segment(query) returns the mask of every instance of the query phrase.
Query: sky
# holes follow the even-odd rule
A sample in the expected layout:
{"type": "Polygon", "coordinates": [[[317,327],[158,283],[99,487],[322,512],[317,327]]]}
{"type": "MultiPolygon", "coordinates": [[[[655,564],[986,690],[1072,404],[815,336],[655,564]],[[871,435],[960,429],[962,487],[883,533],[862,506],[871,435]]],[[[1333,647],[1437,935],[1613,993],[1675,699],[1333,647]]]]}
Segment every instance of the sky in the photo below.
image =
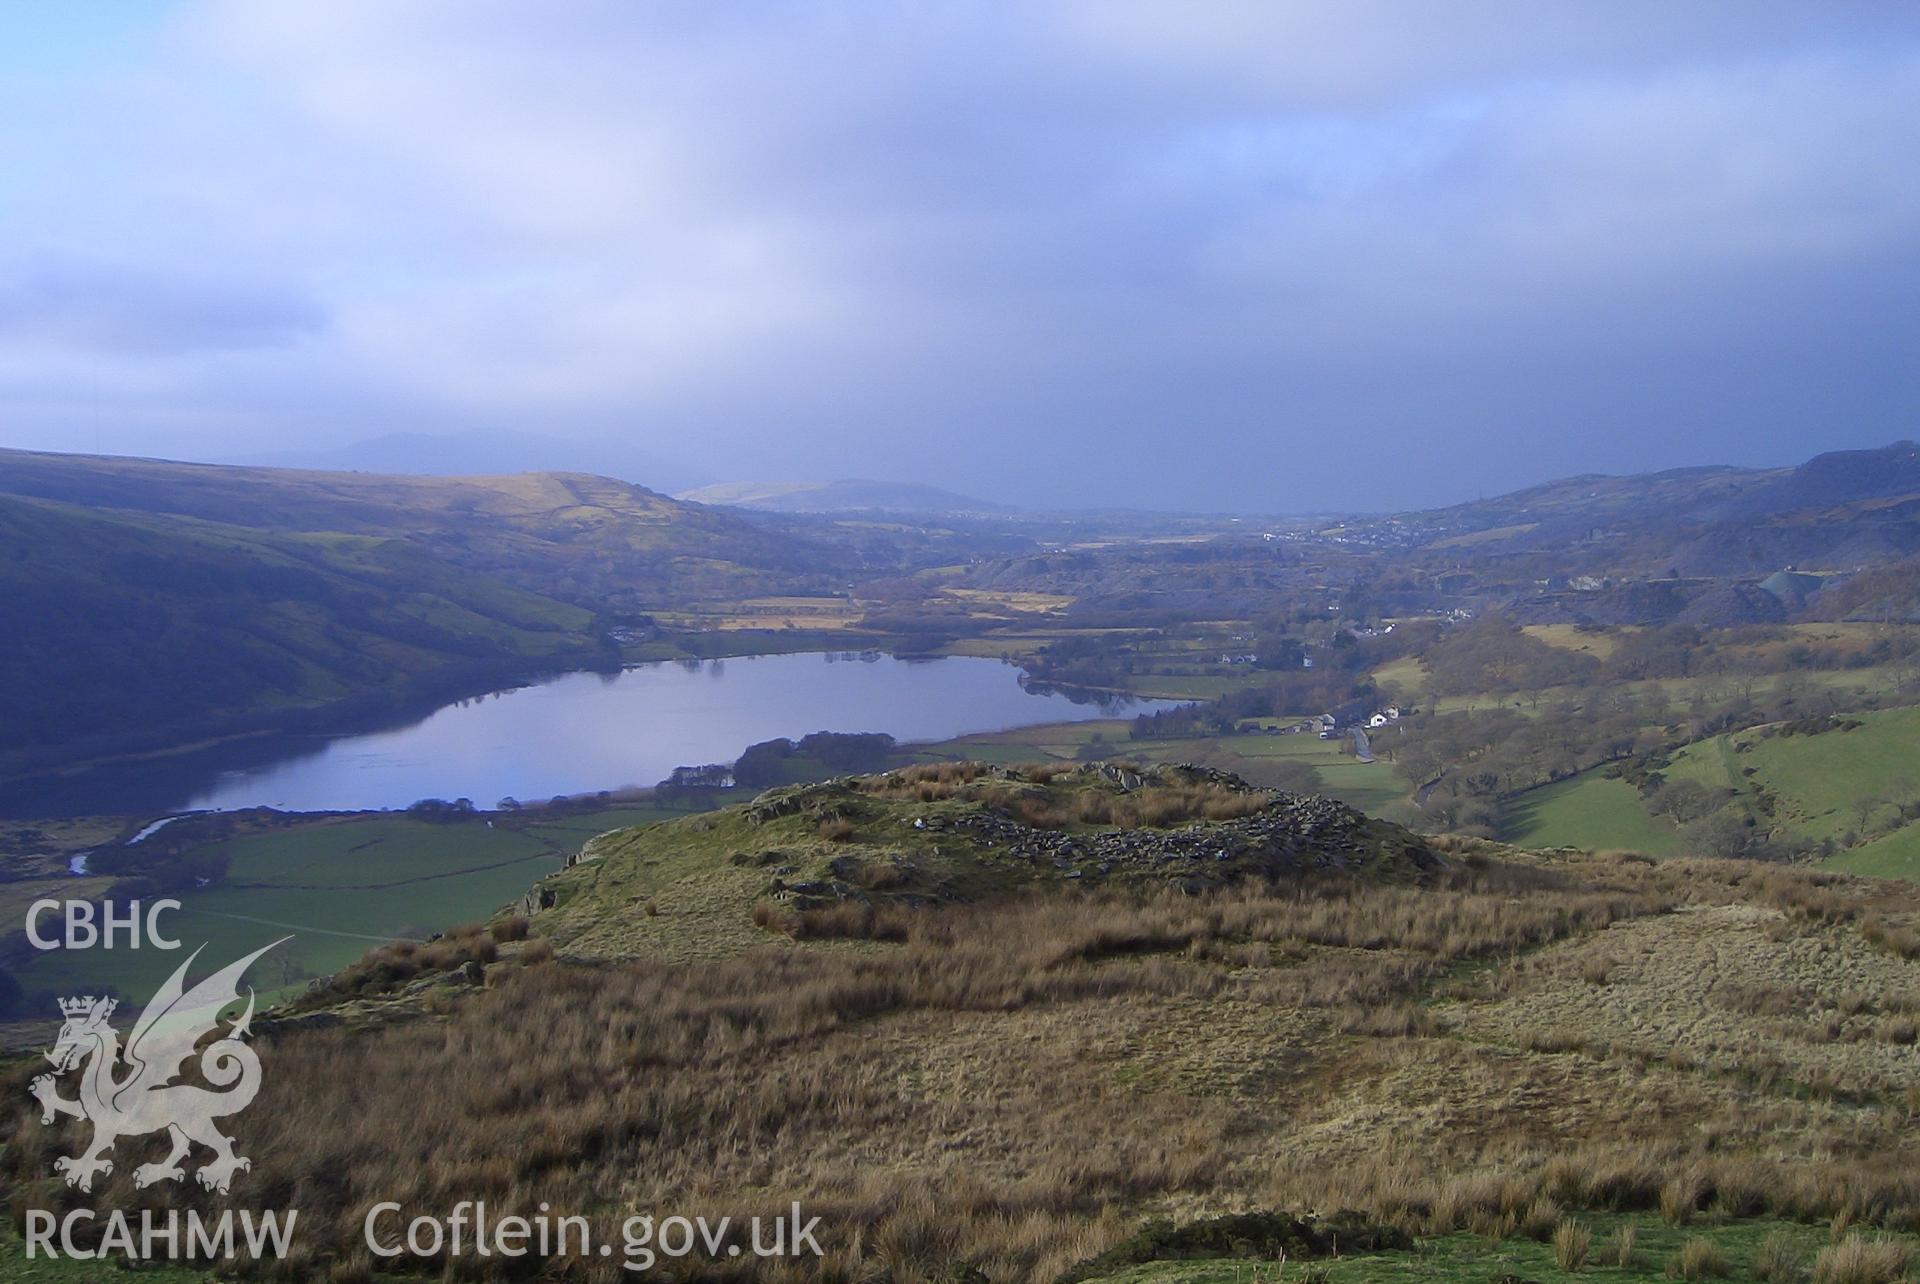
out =
{"type": "Polygon", "coordinates": [[[1004,503],[1276,512],[1432,507],[1579,472],[1631,472],[1715,462],[1768,465],[1920,435],[1920,7],[1908,3],[1376,0],[700,3],[345,0],[100,3],[7,7],[0,27],[0,445],[225,460],[283,458],[393,433],[511,433],[660,460],[662,475],[748,480],[862,477],[931,483],[1004,503]]]}

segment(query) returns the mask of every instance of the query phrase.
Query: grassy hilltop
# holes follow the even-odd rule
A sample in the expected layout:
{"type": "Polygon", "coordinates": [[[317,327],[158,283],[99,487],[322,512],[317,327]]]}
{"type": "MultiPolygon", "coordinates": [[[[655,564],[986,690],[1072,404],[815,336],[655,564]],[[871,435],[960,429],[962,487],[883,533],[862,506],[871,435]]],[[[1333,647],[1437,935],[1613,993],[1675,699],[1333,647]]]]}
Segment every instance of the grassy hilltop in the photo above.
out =
{"type": "MultiPolygon", "coordinates": [[[[1749,863],[1530,853],[1486,841],[1420,838],[1329,802],[1261,792],[1203,770],[935,765],[775,791],[740,807],[605,834],[491,925],[369,954],[268,1029],[264,1100],[245,1120],[252,1197],[299,1201],[306,1248],[292,1275],[366,1278],[358,1220],[378,1198],[430,1209],[480,1197],[500,1216],[546,1200],[612,1229],[629,1210],[767,1214],[797,1198],[822,1219],[829,1256],[804,1278],[1265,1280],[1327,1257],[1332,1280],[1559,1278],[1570,1262],[1606,1278],[1716,1274],[1787,1284],[1819,1263],[1819,1284],[1892,1280],[1840,1267],[1907,1254],[1920,1223],[1914,1046],[1920,1014],[1920,893],[1910,886],[1749,863]]],[[[62,1138],[17,1112],[5,1122],[8,1175],[40,1207],[76,1199],[44,1178],[62,1138]]],[[[122,1169],[104,1198],[136,1205],[122,1169]]],[[[765,1278],[723,1258],[699,1271],[765,1278]]]]}
{"type": "Polygon", "coordinates": [[[1423,841],[1399,827],[1369,818],[1329,799],[1269,793],[1204,768],[992,767],[976,763],[938,763],[875,776],[773,790],[746,806],[601,836],[588,845],[580,864],[535,886],[526,901],[543,933],[564,951],[604,958],[656,954],[677,958],[729,955],[762,938],[768,926],[799,935],[901,936],[916,910],[1059,888],[1176,888],[1193,895],[1256,878],[1295,876],[1314,870],[1349,869],[1373,878],[1405,880],[1436,863],[1423,841]]]}

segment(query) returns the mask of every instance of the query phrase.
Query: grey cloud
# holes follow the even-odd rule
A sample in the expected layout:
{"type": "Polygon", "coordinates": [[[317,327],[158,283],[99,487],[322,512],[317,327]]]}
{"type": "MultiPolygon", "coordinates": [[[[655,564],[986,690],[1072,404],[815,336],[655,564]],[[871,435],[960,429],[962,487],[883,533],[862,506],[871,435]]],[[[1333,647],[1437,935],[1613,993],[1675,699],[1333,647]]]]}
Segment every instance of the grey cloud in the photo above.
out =
{"type": "Polygon", "coordinates": [[[138,210],[71,236],[0,221],[25,263],[125,231],[132,278],[0,296],[0,342],[32,330],[93,351],[108,386],[125,358],[245,351],[246,369],[218,366],[144,397],[211,425],[298,421],[306,433],[499,422],[634,439],[715,475],[889,473],[1023,500],[1275,508],[1436,502],[1557,472],[1787,457],[1908,434],[1920,329],[1906,304],[1920,261],[1920,14],[1900,4],[1695,4],[1159,3],[1087,0],[1023,6],[392,3],[263,6],[236,0],[191,8],[155,67],[194,125],[77,161],[100,209],[138,210]],[[224,246],[240,245],[209,295],[166,271],[224,246]],[[313,301],[275,282],[325,282],[313,301]]]}

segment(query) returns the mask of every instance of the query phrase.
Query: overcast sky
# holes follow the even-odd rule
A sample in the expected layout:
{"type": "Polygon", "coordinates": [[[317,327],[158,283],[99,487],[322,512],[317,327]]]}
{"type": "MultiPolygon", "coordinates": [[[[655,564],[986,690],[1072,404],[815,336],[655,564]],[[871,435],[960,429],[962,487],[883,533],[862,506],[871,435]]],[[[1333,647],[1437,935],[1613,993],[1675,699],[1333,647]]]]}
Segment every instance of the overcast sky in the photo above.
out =
{"type": "Polygon", "coordinates": [[[0,25],[0,445],[216,458],[285,454],[401,431],[515,430],[589,442],[616,439],[721,480],[862,476],[923,481],[1010,502],[1282,510],[1432,506],[1566,474],[1719,462],[1771,464],[1920,434],[1920,7],[1907,3],[1248,2],[686,4],[349,1],[117,4],[10,6],[0,25]]]}

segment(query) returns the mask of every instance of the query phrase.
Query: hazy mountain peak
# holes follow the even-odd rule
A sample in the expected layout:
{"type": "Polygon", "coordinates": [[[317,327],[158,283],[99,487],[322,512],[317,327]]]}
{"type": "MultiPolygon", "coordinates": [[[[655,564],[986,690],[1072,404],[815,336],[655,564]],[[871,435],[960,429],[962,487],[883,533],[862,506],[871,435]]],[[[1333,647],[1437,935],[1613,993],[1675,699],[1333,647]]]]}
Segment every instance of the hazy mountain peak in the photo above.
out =
{"type": "Polygon", "coordinates": [[[928,485],[908,482],[886,482],[863,479],[842,479],[831,481],[744,482],[722,483],[680,492],[674,497],[697,503],[733,506],[773,512],[827,512],[876,511],[906,513],[978,513],[1011,511],[1007,507],[928,485]]]}

